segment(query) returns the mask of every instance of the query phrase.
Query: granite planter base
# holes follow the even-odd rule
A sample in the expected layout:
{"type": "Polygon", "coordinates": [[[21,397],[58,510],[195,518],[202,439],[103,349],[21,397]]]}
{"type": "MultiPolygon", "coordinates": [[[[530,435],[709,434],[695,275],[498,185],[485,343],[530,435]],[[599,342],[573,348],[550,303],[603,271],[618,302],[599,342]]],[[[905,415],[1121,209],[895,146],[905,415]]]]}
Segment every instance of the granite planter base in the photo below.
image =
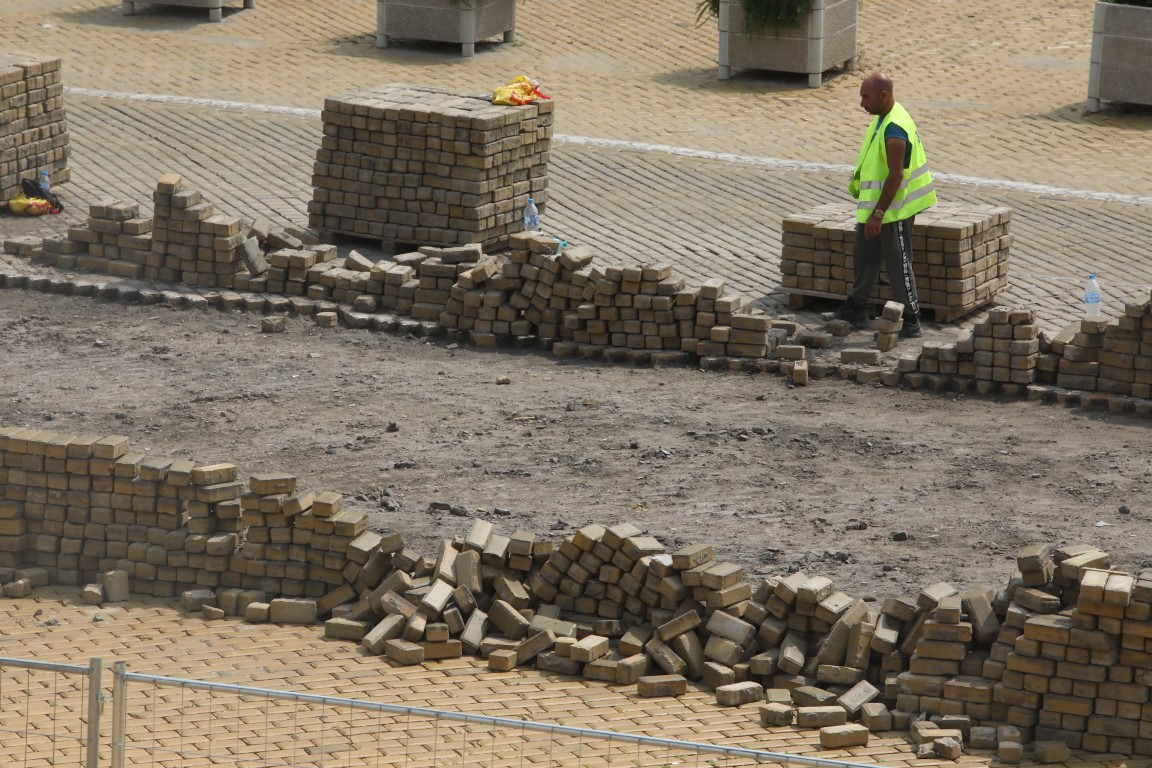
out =
{"type": "MultiPolygon", "coordinates": [[[[138,6],[144,4],[166,5],[207,9],[210,22],[222,22],[222,10],[224,6],[224,0],[164,0],[160,3],[143,2],[142,0],[122,0],[122,15],[134,15],[138,6]]],[[[256,0],[243,0],[243,8],[248,9],[256,8],[256,0]]]]}
{"type": "Polygon", "coordinates": [[[1099,1],[1095,6],[1087,106],[1089,112],[1099,112],[1101,100],[1115,101],[1152,106],[1152,8],[1139,7],[1099,1]]]}
{"type": "Polygon", "coordinates": [[[504,42],[515,42],[516,0],[377,0],[377,19],[376,48],[387,48],[391,38],[407,38],[460,44],[462,56],[471,57],[475,52],[475,43],[501,34],[504,42]]]}
{"type": "Polygon", "coordinates": [[[812,9],[799,27],[777,26],[751,31],[745,29],[744,14],[739,0],[721,0],[719,11],[719,79],[729,79],[734,68],[766,70],[809,75],[809,87],[820,87],[823,73],[841,65],[847,70],[854,70],[856,65],[858,0],[813,0],[812,9]]]}

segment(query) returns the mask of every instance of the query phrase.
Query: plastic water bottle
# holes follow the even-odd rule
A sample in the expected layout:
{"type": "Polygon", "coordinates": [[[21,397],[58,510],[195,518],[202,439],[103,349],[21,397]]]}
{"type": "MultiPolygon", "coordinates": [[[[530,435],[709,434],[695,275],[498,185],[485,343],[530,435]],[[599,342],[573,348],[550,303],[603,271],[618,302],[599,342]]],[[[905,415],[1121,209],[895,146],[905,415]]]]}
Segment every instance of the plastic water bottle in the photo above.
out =
{"type": "Polygon", "coordinates": [[[1085,317],[1089,319],[1096,319],[1101,317],[1101,303],[1102,299],[1099,285],[1094,274],[1089,274],[1084,291],[1085,317]]]}
{"type": "Polygon", "coordinates": [[[539,231],[540,227],[539,222],[539,212],[534,202],[534,198],[530,197],[524,211],[524,228],[526,231],[533,232],[539,231]]]}
{"type": "Polygon", "coordinates": [[[42,170],[40,173],[39,182],[39,186],[42,191],[46,193],[50,191],[51,183],[50,173],[46,170],[42,170]]]}

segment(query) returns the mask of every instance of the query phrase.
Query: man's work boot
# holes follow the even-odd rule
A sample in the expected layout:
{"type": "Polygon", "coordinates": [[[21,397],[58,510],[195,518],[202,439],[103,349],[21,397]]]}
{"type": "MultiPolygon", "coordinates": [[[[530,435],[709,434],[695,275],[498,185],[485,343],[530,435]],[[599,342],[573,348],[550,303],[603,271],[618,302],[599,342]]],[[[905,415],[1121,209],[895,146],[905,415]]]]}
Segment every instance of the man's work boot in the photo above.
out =
{"type": "Polygon", "coordinates": [[[921,325],[918,316],[910,319],[905,317],[899,336],[902,339],[907,339],[920,338],[923,334],[921,325]]]}
{"type": "Polygon", "coordinates": [[[866,309],[855,309],[846,301],[834,312],[834,317],[839,320],[844,320],[848,321],[853,329],[859,330],[868,328],[870,324],[870,320],[866,309]]]}

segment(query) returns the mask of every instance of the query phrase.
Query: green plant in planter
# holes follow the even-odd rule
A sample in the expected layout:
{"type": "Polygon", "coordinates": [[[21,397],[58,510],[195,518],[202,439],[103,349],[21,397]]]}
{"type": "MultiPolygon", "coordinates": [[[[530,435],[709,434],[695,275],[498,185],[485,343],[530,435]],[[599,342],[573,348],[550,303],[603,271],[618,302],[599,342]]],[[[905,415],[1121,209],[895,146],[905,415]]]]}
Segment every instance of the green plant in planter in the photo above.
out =
{"type": "MultiPolygon", "coordinates": [[[[741,5],[744,15],[746,31],[759,31],[766,28],[784,26],[798,27],[802,24],[805,16],[811,9],[811,0],[741,0],[741,5]]],[[[710,17],[718,17],[719,13],[720,0],[699,0],[697,7],[697,25],[701,24],[710,17]]],[[[1152,4],[1152,0],[1130,0],[1140,4],[1152,4]]]]}
{"type": "Polygon", "coordinates": [[[1108,2],[1112,2],[1115,4],[1127,5],[1141,7],[1152,8],[1152,0],[1108,0],[1108,2]]]}

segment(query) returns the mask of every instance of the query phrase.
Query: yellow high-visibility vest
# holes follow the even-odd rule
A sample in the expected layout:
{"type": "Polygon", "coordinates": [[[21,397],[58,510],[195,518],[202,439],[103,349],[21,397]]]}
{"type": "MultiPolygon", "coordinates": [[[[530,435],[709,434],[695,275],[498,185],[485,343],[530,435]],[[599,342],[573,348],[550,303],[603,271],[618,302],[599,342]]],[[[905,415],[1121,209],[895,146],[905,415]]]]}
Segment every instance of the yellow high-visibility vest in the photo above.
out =
{"type": "Polygon", "coordinates": [[[885,213],[883,223],[907,219],[937,202],[933,180],[928,168],[926,157],[914,122],[909,114],[898,102],[884,118],[874,117],[860,149],[854,174],[848,189],[858,201],[856,214],[858,222],[865,223],[878,203],[889,170],[884,132],[889,123],[895,123],[905,130],[912,146],[909,167],[903,170],[903,178],[898,191],[885,213]]]}

